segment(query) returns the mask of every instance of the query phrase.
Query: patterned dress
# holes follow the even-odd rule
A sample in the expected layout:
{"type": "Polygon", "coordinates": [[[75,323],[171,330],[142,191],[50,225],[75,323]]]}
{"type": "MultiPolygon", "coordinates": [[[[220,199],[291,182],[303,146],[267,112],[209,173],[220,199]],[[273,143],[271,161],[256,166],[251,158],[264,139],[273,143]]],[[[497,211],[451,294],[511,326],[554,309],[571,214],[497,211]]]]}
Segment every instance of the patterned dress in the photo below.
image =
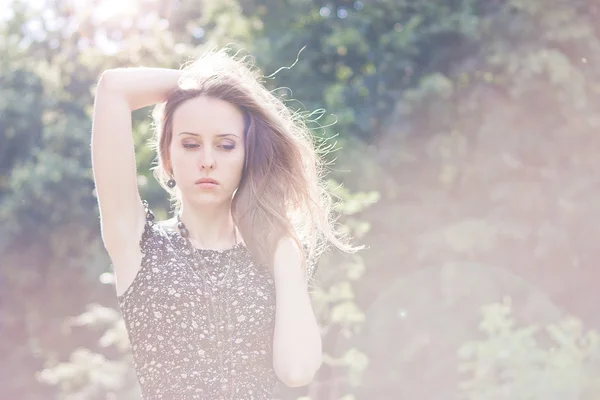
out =
{"type": "Polygon", "coordinates": [[[118,296],[118,302],[127,330],[138,380],[145,400],[165,399],[174,400],[202,399],[271,400],[278,381],[272,366],[272,345],[275,322],[275,287],[271,272],[256,263],[245,246],[241,243],[227,250],[198,250],[195,256],[176,228],[163,223],[154,223],[152,212],[147,212],[145,229],[139,244],[143,255],[140,269],[132,283],[122,295],[118,296]],[[204,292],[212,289],[203,289],[199,268],[204,268],[211,280],[216,281],[222,278],[227,266],[231,266],[227,288],[220,290],[219,297],[230,309],[229,317],[235,327],[226,336],[224,326],[209,325],[210,308],[204,292]]]}

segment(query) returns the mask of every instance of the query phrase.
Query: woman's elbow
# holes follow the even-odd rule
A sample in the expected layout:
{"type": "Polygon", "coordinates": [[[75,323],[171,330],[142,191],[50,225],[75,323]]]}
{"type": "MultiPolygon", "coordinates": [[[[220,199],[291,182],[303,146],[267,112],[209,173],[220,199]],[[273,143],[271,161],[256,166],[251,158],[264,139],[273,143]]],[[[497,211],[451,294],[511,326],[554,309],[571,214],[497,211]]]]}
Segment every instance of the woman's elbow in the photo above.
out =
{"type": "Polygon", "coordinates": [[[318,360],[314,360],[310,364],[303,367],[295,367],[280,368],[275,370],[278,377],[287,387],[299,387],[308,385],[314,378],[322,363],[322,356],[318,360]]]}
{"type": "Polygon", "coordinates": [[[299,371],[301,372],[294,373],[278,374],[279,379],[288,387],[292,388],[304,386],[308,385],[314,378],[316,372],[299,371]]]}

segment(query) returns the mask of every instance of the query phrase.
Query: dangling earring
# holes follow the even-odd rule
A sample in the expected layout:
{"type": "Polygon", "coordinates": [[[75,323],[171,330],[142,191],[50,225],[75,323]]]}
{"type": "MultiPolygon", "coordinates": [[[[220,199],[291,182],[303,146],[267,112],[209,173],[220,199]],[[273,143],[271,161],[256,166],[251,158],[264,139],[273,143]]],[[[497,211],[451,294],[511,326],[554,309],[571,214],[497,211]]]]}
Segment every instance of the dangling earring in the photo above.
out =
{"type": "Polygon", "coordinates": [[[167,186],[170,188],[174,188],[176,184],[176,181],[172,178],[170,178],[167,182],[167,186]]]}

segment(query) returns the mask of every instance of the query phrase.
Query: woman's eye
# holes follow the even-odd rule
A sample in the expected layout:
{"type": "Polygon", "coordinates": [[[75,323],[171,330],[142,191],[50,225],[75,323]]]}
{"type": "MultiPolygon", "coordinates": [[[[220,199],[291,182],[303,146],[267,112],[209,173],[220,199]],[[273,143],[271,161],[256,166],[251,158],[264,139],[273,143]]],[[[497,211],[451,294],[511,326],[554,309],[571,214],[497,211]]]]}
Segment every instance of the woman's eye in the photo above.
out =
{"type": "MultiPolygon", "coordinates": [[[[184,148],[189,149],[199,147],[199,145],[194,143],[184,143],[183,146],[184,148]]],[[[233,150],[235,147],[235,145],[219,145],[218,147],[223,149],[228,150],[226,151],[233,150]]]]}

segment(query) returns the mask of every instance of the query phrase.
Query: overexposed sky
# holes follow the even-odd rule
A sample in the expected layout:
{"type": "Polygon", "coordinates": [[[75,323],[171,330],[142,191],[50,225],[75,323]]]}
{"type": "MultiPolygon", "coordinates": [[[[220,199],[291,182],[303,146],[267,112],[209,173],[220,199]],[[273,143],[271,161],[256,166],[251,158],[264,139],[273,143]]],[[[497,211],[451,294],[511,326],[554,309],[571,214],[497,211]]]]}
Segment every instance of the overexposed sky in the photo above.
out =
{"type": "Polygon", "coordinates": [[[21,45],[25,49],[32,41],[42,41],[46,39],[49,32],[60,32],[63,37],[68,37],[78,30],[80,22],[84,20],[90,21],[96,27],[93,38],[85,37],[80,41],[79,45],[86,47],[91,44],[107,54],[113,54],[118,52],[119,46],[118,42],[107,37],[106,31],[103,26],[120,26],[126,29],[130,27],[135,19],[139,28],[146,29],[166,21],[161,21],[151,5],[159,0],[104,0],[96,1],[94,6],[89,0],[67,0],[62,4],[71,5],[71,17],[56,16],[53,0],[0,0],[0,25],[14,17],[13,7],[17,3],[26,3],[28,7],[38,18],[32,18],[23,25],[23,39],[21,45]],[[142,19],[134,17],[144,15],[142,19]]]}

